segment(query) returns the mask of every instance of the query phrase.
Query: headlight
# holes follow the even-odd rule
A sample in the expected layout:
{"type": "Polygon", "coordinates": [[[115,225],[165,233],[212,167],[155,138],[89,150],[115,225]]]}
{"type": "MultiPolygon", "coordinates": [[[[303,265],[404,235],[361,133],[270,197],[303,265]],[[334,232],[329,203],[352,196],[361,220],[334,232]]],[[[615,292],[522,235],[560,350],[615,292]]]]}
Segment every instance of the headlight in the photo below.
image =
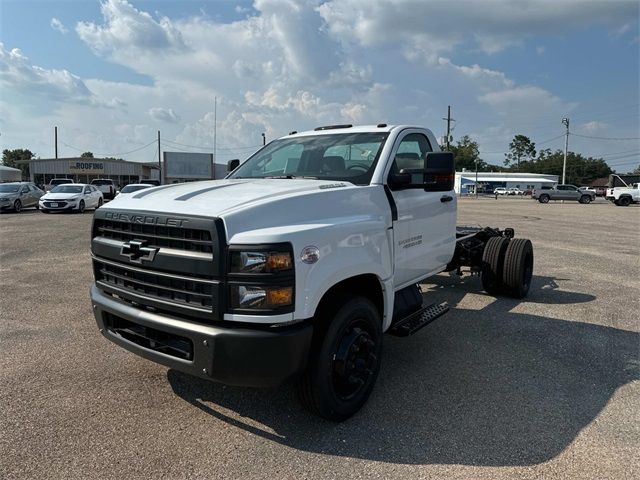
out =
{"type": "Polygon", "coordinates": [[[75,197],[68,198],[67,201],[75,201],[79,199],[79,196],[73,196],[75,197]]]}
{"type": "Polygon", "coordinates": [[[0,201],[8,201],[11,199],[7,198],[0,198],[0,201]]]}
{"type": "Polygon", "coordinates": [[[247,251],[236,251],[231,253],[231,258],[230,273],[275,273],[293,269],[292,255],[288,252],[269,252],[247,251]]]}
{"type": "Polygon", "coordinates": [[[250,286],[231,286],[231,304],[232,308],[247,309],[271,309],[293,305],[293,287],[250,286]]]}

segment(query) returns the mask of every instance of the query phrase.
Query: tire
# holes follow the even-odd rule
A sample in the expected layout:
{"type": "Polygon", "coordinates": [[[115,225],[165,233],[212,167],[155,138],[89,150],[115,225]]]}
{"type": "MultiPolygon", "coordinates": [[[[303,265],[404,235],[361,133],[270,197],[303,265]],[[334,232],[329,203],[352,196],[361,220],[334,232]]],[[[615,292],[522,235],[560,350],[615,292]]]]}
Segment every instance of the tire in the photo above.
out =
{"type": "Polygon", "coordinates": [[[544,204],[548,203],[550,199],[549,195],[541,195],[538,200],[539,200],[539,202],[544,204]]]}
{"type": "Polygon", "coordinates": [[[512,239],[509,243],[505,255],[503,275],[503,281],[505,288],[505,293],[514,298],[521,299],[525,297],[529,291],[533,275],[534,255],[531,241],[527,239],[512,239]]]}
{"type": "Polygon", "coordinates": [[[298,395],[301,403],[307,410],[328,420],[339,422],[346,420],[360,410],[370,396],[380,369],[382,348],[382,328],[380,315],[372,302],[363,297],[346,296],[324,332],[312,350],[307,368],[297,385],[298,395]]]}
{"type": "Polygon", "coordinates": [[[591,203],[592,200],[590,196],[588,195],[582,195],[584,196],[580,197],[579,202],[583,204],[587,204],[591,203]]]}
{"type": "Polygon", "coordinates": [[[85,204],[84,200],[80,200],[79,204],[78,205],[78,213],[84,213],[85,208],[85,204]]]}
{"type": "Polygon", "coordinates": [[[43,213],[47,214],[51,212],[50,211],[46,209],[41,209],[40,211],[43,213]]]}
{"type": "Polygon", "coordinates": [[[496,295],[502,293],[504,286],[502,281],[504,261],[506,251],[509,244],[509,239],[502,237],[491,237],[487,242],[483,254],[481,273],[481,279],[483,288],[489,295],[496,295]]]}
{"type": "Polygon", "coordinates": [[[38,210],[40,210],[39,203],[36,203],[35,205],[35,209],[38,210]]]}
{"type": "Polygon", "coordinates": [[[14,203],[14,209],[15,213],[20,213],[22,209],[22,204],[20,200],[16,200],[14,203]]]}
{"type": "Polygon", "coordinates": [[[622,206],[625,207],[630,205],[631,203],[631,198],[627,196],[623,196],[618,199],[617,204],[618,206],[622,206]]]}
{"type": "Polygon", "coordinates": [[[103,204],[103,200],[101,197],[98,201],[98,204],[96,208],[100,208],[103,204]]]}

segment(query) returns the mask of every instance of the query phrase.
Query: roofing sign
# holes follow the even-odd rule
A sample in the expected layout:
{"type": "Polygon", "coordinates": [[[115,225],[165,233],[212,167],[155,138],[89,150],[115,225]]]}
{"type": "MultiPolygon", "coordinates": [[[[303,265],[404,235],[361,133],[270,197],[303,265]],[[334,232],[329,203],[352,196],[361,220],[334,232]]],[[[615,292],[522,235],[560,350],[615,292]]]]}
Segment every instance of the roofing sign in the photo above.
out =
{"type": "Polygon", "coordinates": [[[73,173],[96,174],[104,172],[104,162],[82,161],[69,161],[69,172],[73,173]]]}

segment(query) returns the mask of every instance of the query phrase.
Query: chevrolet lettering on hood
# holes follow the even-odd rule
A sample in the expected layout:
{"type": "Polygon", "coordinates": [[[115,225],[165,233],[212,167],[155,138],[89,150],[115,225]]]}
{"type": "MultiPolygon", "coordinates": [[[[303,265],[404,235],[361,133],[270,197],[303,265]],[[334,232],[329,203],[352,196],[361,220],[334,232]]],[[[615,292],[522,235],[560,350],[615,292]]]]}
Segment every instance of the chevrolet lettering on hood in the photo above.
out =
{"type": "Polygon", "coordinates": [[[120,221],[129,223],[140,224],[157,225],[173,227],[184,227],[188,222],[188,220],[166,217],[144,215],[128,214],[116,212],[105,212],[105,218],[109,220],[120,221]]]}

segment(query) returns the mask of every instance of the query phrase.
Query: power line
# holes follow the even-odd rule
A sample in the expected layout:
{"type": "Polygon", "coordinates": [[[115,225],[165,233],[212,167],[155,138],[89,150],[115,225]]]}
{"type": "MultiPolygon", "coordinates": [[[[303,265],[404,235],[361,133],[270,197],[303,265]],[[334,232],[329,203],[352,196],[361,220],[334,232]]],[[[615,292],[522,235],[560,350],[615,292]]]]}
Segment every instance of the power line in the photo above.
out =
{"type": "MultiPolygon", "coordinates": [[[[261,147],[263,145],[257,145],[237,147],[225,147],[217,145],[216,148],[218,150],[223,150],[236,151],[254,149],[261,147]]],[[[207,150],[211,151],[211,146],[201,146],[186,144],[174,141],[166,140],[166,139],[162,141],[168,143],[173,144],[184,147],[191,148],[207,150]]]]}
{"type": "MultiPolygon", "coordinates": [[[[145,145],[130,151],[118,153],[99,153],[97,152],[93,154],[102,157],[115,157],[122,156],[142,150],[157,142],[154,140],[149,143],[145,145]]],[[[61,141],[61,143],[68,147],[77,151],[82,152],[83,150],[73,146],[61,141]]]]}
{"type": "Polygon", "coordinates": [[[640,140],[640,137],[608,137],[590,136],[582,135],[574,133],[570,133],[570,135],[589,139],[608,140],[619,141],[623,141],[640,140]]]}

